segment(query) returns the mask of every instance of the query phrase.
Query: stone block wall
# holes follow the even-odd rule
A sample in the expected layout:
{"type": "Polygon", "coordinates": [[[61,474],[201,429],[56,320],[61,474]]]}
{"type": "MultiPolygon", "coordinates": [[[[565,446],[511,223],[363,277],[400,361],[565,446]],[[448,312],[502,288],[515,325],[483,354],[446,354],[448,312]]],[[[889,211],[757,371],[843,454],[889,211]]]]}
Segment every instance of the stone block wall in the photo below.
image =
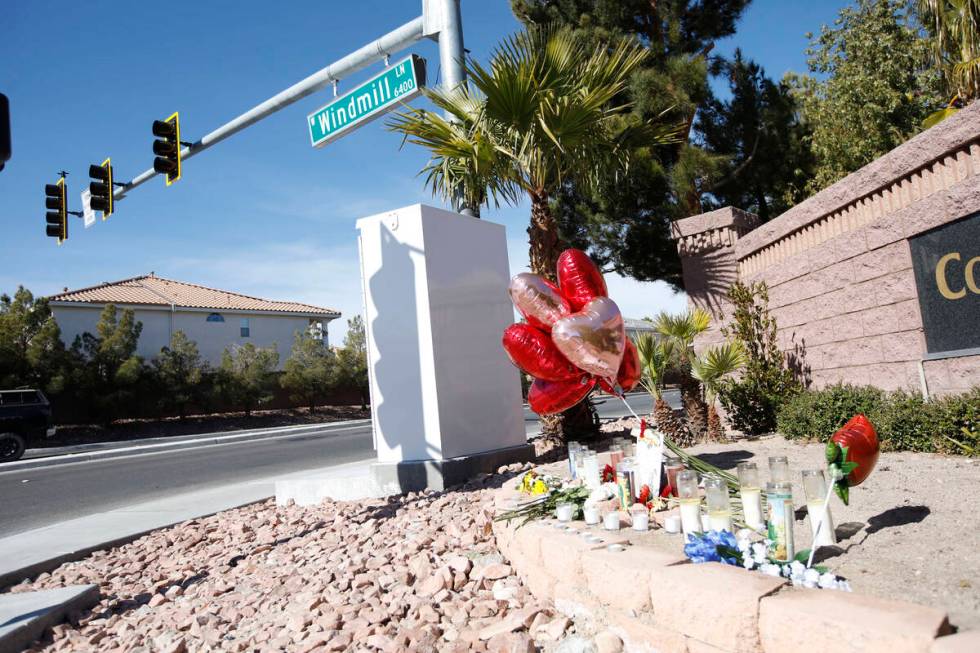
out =
{"type": "MultiPolygon", "coordinates": [[[[944,358],[927,355],[910,247],[909,238],[980,211],[980,103],[976,103],[760,227],[754,216],[730,207],[678,221],[674,227],[690,304],[707,308],[718,318],[715,327],[698,340],[699,348],[721,339],[717,329],[728,313],[724,293],[736,277],[745,282],[766,281],[770,291],[770,309],[779,326],[779,345],[801,376],[815,388],[841,381],[940,394],[964,391],[980,383],[980,352],[944,358]]],[[[967,244],[967,256],[980,255],[980,246],[967,244]]]]}

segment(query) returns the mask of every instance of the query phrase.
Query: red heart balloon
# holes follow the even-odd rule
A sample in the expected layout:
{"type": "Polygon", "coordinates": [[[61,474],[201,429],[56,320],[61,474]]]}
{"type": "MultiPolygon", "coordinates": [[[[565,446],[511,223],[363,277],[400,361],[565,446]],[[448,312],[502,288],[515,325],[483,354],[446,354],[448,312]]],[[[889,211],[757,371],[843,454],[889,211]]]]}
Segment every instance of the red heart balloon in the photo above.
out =
{"type": "Polygon", "coordinates": [[[546,332],[550,332],[552,326],[555,321],[571,313],[571,309],[568,300],[564,298],[556,285],[538,275],[527,273],[520,273],[512,278],[508,290],[515,306],[528,323],[546,332]]]}
{"type": "MultiPolygon", "coordinates": [[[[637,384],[641,377],[641,372],[639,356],[635,346],[631,340],[627,339],[623,358],[617,376],[617,384],[624,393],[632,390],[637,384]]],[[[603,390],[610,394],[619,394],[603,379],[599,379],[598,383],[603,390]]]]}
{"type": "Polygon", "coordinates": [[[541,379],[535,379],[531,386],[528,396],[528,402],[532,410],[539,415],[553,414],[564,411],[573,406],[585,398],[594,387],[596,382],[594,378],[583,376],[578,379],[562,381],[548,381],[541,379]]]}
{"type": "Polygon", "coordinates": [[[567,249],[560,256],[557,263],[557,276],[560,289],[562,293],[569,302],[573,311],[579,311],[590,301],[598,297],[607,297],[607,288],[603,277],[600,271],[584,251],[577,249],[567,249]]]}
{"type": "Polygon", "coordinates": [[[582,372],[564,357],[547,334],[528,324],[513,324],[505,330],[502,341],[505,350],[513,363],[521,369],[539,379],[554,381],[559,381],[580,377],[582,372]]]}
{"type": "Polygon", "coordinates": [[[848,448],[847,462],[854,462],[858,465],[847,477],[848,485],[853,487],[863,482],[870,474],[874,468],[879,456],[879,442],[875,429],[869,420],[862,414],[857,414],[832,436],[831,441],[848,448]]]}

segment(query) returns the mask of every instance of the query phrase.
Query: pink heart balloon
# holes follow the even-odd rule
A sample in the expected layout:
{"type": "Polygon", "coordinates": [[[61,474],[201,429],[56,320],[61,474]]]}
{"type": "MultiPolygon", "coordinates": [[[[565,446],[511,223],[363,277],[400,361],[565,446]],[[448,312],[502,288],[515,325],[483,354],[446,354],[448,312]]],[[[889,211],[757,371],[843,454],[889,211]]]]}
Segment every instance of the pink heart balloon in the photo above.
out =
{"type": "Polygon", "coordinates": [[[560,352],[574,364],[583,370],[604,379],[615,379],[624,355],[626,338],[624,322],[618,306],[609,297],[599,297],[588,302],[581,311],[555,321],[552,330],[552,338],[560,352]]]}
{"type": "Polygon", "coordinates": [[[555,285],[538,275],[530,273],[520,273],[512,278],[508,290],[513,302],[520,313],[532,325],[546,331],[550,331],[555,321],[571,313],[571,307],[555,285]]]}

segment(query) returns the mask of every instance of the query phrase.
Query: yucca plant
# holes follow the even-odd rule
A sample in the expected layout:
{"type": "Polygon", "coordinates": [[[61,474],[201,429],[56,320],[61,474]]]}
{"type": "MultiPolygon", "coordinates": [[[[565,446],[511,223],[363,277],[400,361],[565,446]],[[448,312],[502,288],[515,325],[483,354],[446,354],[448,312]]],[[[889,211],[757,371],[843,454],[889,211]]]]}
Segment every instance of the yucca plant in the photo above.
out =
{"type": "Polygon", "coordinates": [[[676,356],[677,367],[680,374],[680,389],[690,440],[695,441],[702,439],[707,431],[708,410],[701,383],[692,375],[691,364],[695,356],[693,346],[696,337],[708,329],[711,319],[710,313],[698,307],[685,313],[673,315],[662,312],[654,321],[655,330],[672,343],[676,356]]]}
{"type": "Polygon", "coordinates": [[[673,343],[649,333],[643,333],[637,337],[635,342],[640,360],[641,372],[641,385],[652,395],[654,402],[653,415],[659,430],[675,442],[687,445],[689,438],[685,428],[676,419],[670,406],[663,398],[663,393],[665,376],[672,363],[673,355],[673,343]]]}
{"type": "Polygon", "coordinates": [[[713,346],[706,349],[691,360],[691,373],[703,386],[708,407],[707,426],[707,439],[713,441],[720,441],[723,437],[723,431],[716,405],[723,379],[730,374],[735,372],[745,365],[745,352],[739,342],[735,341],[713,346]]]}

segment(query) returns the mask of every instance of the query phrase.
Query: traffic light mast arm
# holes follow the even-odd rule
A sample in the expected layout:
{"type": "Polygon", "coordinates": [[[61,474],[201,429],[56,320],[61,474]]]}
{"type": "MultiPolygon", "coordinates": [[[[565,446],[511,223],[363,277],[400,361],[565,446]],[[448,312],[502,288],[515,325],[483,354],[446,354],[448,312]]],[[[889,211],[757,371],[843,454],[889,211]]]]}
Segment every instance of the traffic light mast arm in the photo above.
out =
{"type": "MultiPolygon", "coordinates": [[[[352,74],[438,31],[426,30],[424,17],[420,16],[411,21],[325,67],[265,101],[180,150],[180,160],[188,159],[234,134],[313,93],[329,86],[335,81],[352,74]]],[[[152,167],[134,178],[114,194],[116,200],[123,198],[127,193],[160,174],[152,167]]],[[[435,0],[439,2],[458,2],[458,0],[435,0]]]]}

